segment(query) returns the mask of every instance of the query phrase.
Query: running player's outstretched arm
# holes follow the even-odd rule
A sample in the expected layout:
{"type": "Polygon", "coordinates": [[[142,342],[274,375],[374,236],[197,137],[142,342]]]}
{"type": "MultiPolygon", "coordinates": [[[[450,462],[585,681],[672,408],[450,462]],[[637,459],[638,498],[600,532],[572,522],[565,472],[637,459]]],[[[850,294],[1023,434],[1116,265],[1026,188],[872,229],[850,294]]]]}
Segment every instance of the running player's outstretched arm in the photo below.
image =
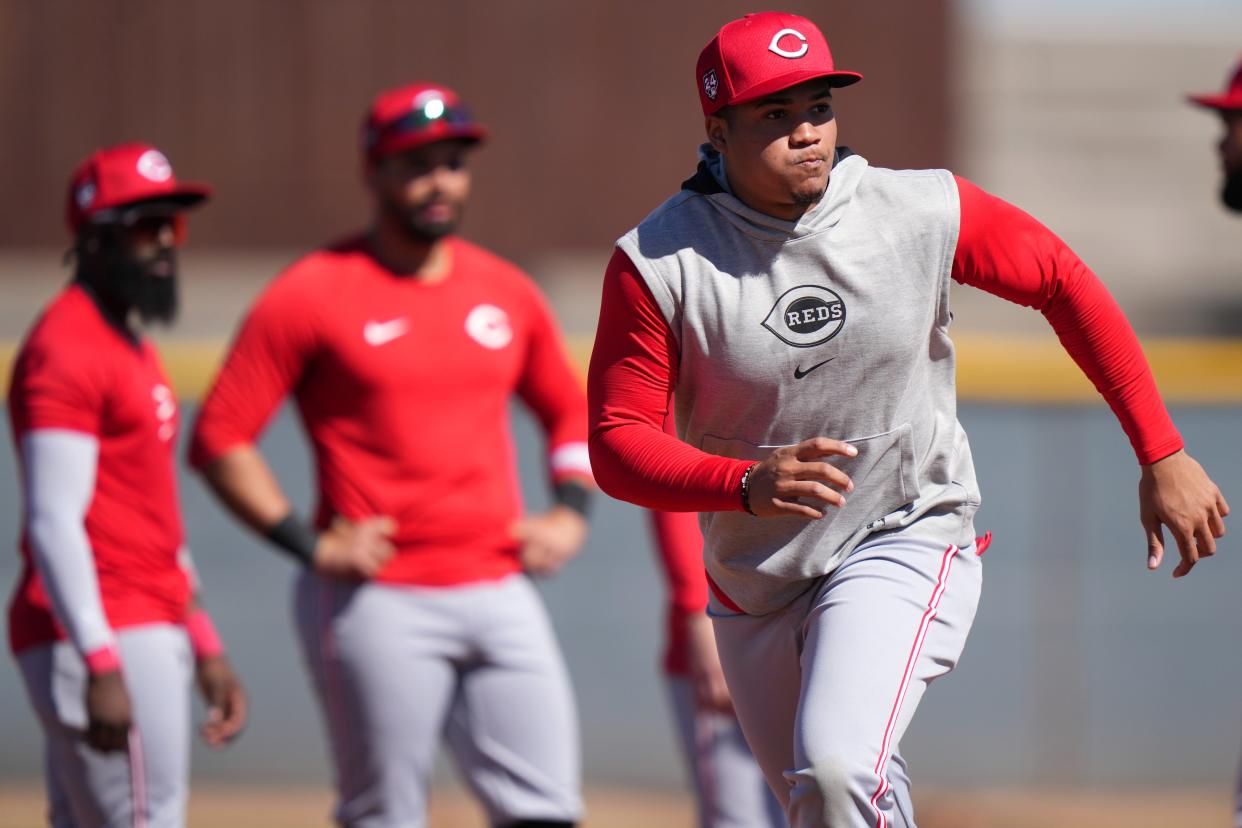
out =
{"type": "Polygon", "coordinates": [[[200,471],[216,495],[235,516],[302,563],[332,575],[368,578],[374,576],[393,551],[387,538],[395,528],[391,519],[382,516],[353,523],[338,517],[326,531],[317,533],[298,517],[255,443],[275,412],[297,381],[316,344],[312,316],[278,280],[260,299],[246,318],[196,420],[190,452],[190,464],[200,471]]]}
{"type": "Polygon", "coordinates": [[[1041,311],[1056,332],[1064,347],[1106,400],[1129,439],[1143,470],[1139,488],[1140,519],[1147,536],[1149,570],[1158,567],[1164,555],[1163,527],[1170,529],[1182,559],[1173,571],[1174,578],[1187,574],[1199,559],[1216,553],[1215,539],[1225,535],[1223,519],[1229,512],[1227,502],[1199,464],[1184,451],[1183,442],[1166,410],[1133,329],[1105,287],[1062,240],[1024,212],[961,178],[957,179],[961,208],[961,227],[953,265],[953,279],[1041,311]]]}
{"type": "Polygon", "coordinates": [[[677,376],[679,353],[677,340],[632,261],[618,248],[611,258],[604,279],[599,323],[588,378],[591,462],[597,482],[609,495],[649,508],[671,511],[707,512],[748,510],[760,517],[799,515],[816,519],[823,517],[823,507],[844,505],[843,493],[852,490],[850,478],[820,458],[856,454],[855,448],[835,439],[816,437],[775,451],[759,462],[717,456],[696,449],[663,430],[677,376]],[[809,497],[823,503],[817,509],[796,500],[809,497]]]}

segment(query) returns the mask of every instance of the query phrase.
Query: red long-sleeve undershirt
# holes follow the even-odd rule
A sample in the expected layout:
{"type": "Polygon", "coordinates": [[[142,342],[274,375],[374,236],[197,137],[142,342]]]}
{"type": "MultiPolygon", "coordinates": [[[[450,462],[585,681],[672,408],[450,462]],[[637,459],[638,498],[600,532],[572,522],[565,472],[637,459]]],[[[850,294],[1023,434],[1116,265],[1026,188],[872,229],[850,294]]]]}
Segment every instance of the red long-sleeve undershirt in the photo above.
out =
{"type": "MultiPolygon", "coordinates": [[[[752,462],[707,454],[665,433],[662,427],[677,380],[679,344],[629,256],[617,249],[605,273],[599,325],[588,378],[591,464],[599,486],[610,495],[650,508],[672,511],[741,511],[739,488],[741,474],[752,462]]],[[[1138,341],[1123,313],[1102,283],[1064,242],[1028,214],[958,177],[961,219],[951,278],[1043,313],[1067,351],[1113,410],[1142,465],[1154,462],[1182,449],[1183,443],[1164,406],[1138,341]]]]}

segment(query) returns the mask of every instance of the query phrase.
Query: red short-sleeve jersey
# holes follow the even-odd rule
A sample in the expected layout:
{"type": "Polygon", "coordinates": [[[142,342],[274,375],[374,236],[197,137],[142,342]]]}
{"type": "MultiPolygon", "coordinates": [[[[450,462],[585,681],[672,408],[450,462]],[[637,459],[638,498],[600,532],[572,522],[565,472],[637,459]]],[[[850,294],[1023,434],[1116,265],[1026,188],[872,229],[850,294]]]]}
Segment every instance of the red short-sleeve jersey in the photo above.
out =
{"type": "MultiPolygon", "coordinates": [[[[184,620],[191,587],[177,557],[184,540],[174,465],[179,409],[154,347],[146,340],[133,341],[107,323],[86,291],[75,284],[59,294],[32,328],[15,361],[8,399],[13,436],[19,447],[23,435],[38,429],[65,429],[84,433],[98,440],[99,452],[94,495],[85,519],[105,613],[112,628],[184,620]]],[[[10,607],[10,643],[15,651],[64,637],[41,578],[34,564],[24,528],[20,546],[23,566],[10,607]]]]}
{"type": "Polygon", "coordinates": [[[309,254],[280,275],[261,295],[243,323],[196,423],[190,461],[202,468],[237,446],[254,442],[286,394],[292,393],[314,450],[319,494],[317,525],[324,528],[335,514],[351,519],[384,514],[397,520],[396,553],[379,573],[379,581],[441,586],[500,577],[518,570],[517,546],[509,531],[522,510],[507,408],[516,393],[538,417],[547,435],[552,477],[587,473],[585,390],[570,364],[548,307],[531,280],[513,265],[463,240],[451,238],[448,243],[449,274],[431,284],[395,274],[376,261],[363,241],[353,240],[309,254]]]}

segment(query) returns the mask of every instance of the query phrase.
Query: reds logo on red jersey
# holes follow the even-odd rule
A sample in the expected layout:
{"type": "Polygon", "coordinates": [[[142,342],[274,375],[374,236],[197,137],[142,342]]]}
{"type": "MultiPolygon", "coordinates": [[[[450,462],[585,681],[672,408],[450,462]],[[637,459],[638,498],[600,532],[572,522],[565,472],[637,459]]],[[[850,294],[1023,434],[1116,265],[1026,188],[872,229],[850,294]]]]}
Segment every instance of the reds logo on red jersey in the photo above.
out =
{"type": "Polygon", "coordinates": [[[351,241],[303,258],[268,288],[245,323],[230,358],[203,407],[195,434],[192,462],[199,467],[237,443],[252,440],[281,399],[292,391],[316,452],[324,513],[353,518],[373,514],[394,515],[400,524],[394,539],[398,551],[378,577],[382,581],[428,584],[461,583],[504,576],[519,569],[509,528],[522,510],[514,478],[496,471],[514,456],[509,429],[509,402],[516,393],[545,422],[552,423],[548,452],[585,441],[585,407],[581,386],[568,364],[549,311],[532,282],[514,266],[460,239],[451,239],[452,271],[441,281],[426,283],[397,276],[378,264],[361,241],[351,241]]]}
{"type": "Polygon", "coordinates": [[[465,328],[470,337],[487,349],[496,350],[504,348],[513,340],[513,333],[508,316],[504,310],[492,304],[481,304],[472,309],[465,319],[465,328]]]}
{"type": "Polygon", "coordinates": [[[158,383],[152,388],[151,397],[155,404],[155,415],[159,424],[157,434],[160,440],[167,442],[173,439],[176,433],[177,406],[173,392],[168,386],[162,383],[158,383]]]}

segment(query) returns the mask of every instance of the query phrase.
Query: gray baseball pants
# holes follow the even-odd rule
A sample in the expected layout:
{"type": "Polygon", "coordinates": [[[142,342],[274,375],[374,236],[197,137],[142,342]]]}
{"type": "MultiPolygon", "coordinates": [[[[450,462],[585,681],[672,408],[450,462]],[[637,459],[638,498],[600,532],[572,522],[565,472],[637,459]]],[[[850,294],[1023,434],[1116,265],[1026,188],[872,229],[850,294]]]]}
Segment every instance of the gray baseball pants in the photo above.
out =
{"type": "Polygon", "coordinates": [[[694,787],[699,828],[787,828],[783,808],[769,789],[734,716],[695,708],[691,680],[683,676],[669,676],[667,680],[679,738],[694,787]]]}
{"type": "Polygon", "coordinates": [[[45,734],[45,776],[51,828],[180,828],[185,825],[190,763],[190,685],[193,673],[193,657],[184,628],[180,625],[156,624],[119,629],[117,636],[126,688],[130,696],[133,721],[128,751],[100,753],[85,744],[87,717],[84,698],[88,673],[82,658],[70,644],[63,641],[22,651],[17,657],[29,698],[45,734]]]}
{"type": "Polygon", "coordinates": [[[954,668],[965,643],[980,596],[982,567],[973,545],[964,549],[889,534],[866,541],[816,587],[782,610],[762,617],[732,613],[714,601],[711,608],[720,656],[740,724],[769,784],[784,805],[792,828],[912,828],[914,824],[906,766],[897,749],[928,684],[954,668]]]}
{"type": "Polygon", "coordinates": [[[295,589],[295,610],[304,656],[320,699],[334,758],[338,799],[336,821],[352,828],[418,828],[425,826],[429,787],[438,746],[443,734],[463,774],[494,826],[526,820],[577,821],[581,815],[579,736],[572,688],[549,619],[535,588],[524,575],[453,587],[416,587],[339,581],[308,572],[301,574],[295,589]]]}

